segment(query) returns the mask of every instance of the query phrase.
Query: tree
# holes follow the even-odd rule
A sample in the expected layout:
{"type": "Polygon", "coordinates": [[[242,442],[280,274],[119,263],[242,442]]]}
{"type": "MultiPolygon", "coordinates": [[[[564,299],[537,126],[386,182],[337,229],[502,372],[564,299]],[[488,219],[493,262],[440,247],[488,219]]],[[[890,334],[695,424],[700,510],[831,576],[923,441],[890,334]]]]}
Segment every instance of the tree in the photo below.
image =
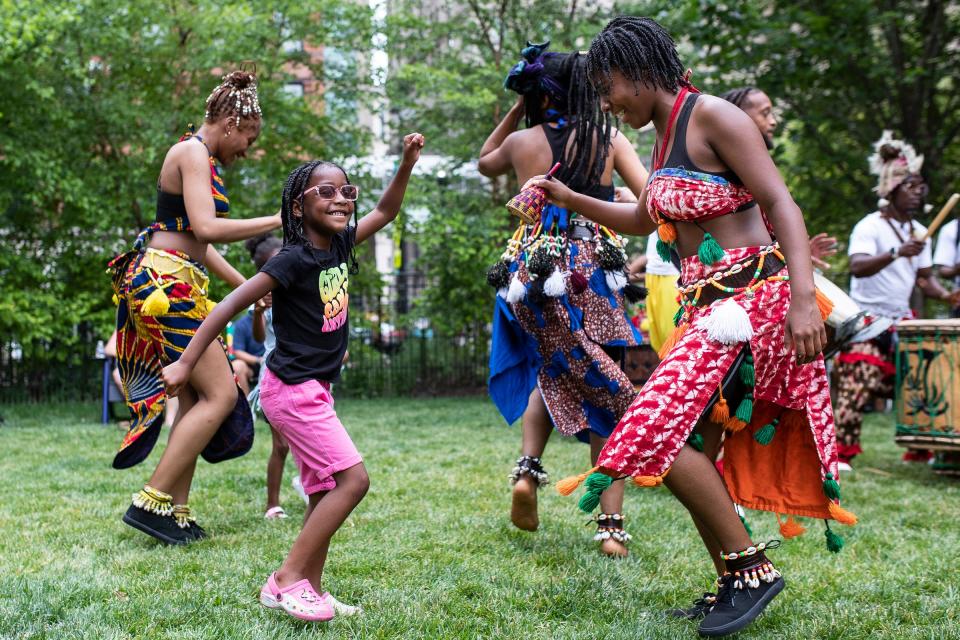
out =
{"type": "MultiPolygon", "coordinates": [[[[152,220],[157,178],[164,154],[191,122],[202,123],[204,100],[222,73],[249,59],[257,64],[265,125],[252,157],[226,172],[233,215],[243,217],[272,213],[279,208],[280,192],[288,172],[301,160],[316,157],[335,160],[364,153],[367,138],[353,112],[322,103],[319,95],[305,100],[283,90],[297,66],[308,69],[317,79],[325,79],[323,63],[295,45],[303,41],[344,51],[365,50],[371,34],[369,10],[356,2],[332,0],[311,4],[282,0],[265,5],[255,2],[160,0],[132,3],[77,0],[38,3],[4,0],[0,23],[0,286],[0,335],[30,345],[76,341],[78,325],[92,327],[98,336],[107,337],[114,314],[105,264],[114,255],[130,246],[137,232],[152,220]]],[[[358,104],[365,90],[362,74],[345,82],[334,82],[339,104],[358,104]]],[[[240,267],[252,270],[239,244],[228,251],[240,267]]],[[[225,287],[216,285],[213,297],[223,296],[225,287]]]]}

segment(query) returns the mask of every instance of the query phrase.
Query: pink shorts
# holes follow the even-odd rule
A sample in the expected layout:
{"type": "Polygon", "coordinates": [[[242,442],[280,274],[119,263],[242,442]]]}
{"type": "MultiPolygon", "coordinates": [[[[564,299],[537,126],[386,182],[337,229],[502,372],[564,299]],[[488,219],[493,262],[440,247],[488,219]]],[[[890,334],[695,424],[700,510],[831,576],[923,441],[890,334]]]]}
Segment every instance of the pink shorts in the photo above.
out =
{"type": "Polygon", "coordinates": [[[267,367],[260,383],[261,394],[260,400],[263,411],[270,424],[281,434],[288,444],[298,467],[304,492],[310,494],[333,489],[337,485],[332,475],[362,462],[360,454],[335,413],[329,383],[312,380],[294,385],[286,385],[267,367]]]}

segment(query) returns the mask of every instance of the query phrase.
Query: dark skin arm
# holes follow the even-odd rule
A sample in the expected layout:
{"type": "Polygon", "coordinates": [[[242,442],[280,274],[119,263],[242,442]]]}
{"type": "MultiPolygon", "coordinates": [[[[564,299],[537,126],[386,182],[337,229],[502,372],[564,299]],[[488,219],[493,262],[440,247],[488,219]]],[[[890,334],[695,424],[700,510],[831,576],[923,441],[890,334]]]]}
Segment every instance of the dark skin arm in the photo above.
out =
{"type": "Polygon", "coordinates": [[[418,133],[411,133],[404,137],[402,157],[397,172],[384,192],[373,210],[358,221],[355,242],[357,244],[361,243],[395,219],[399,213],[412,170],[418,160],[425,141],[424,136],[418,133]]]}
{"type": "Polygon", "coordinates": [[[246,280],[243,275],[232,266],[212,245],[208,245],[205,257],[205,264],[209,271],[234,288],[238,287],[246,280]]]}
{"type": "Polygon", "coordinates": [[[169,396],[176,396],[184,384],[188,382],[194,366],[211,342],[219,336],[232,318],[278,286],[276,280],[263,272],[257,274],[233,291],[221,302],[213,310],[203,322],[191,340],[178,361],[163,368],[163,379],[169,396]]]}
{"type": "Polygon", "coordinates": [[[252,326],[252,332],[254,339],[261,343],[265,341],[266,337],[266,330],[265,311],[272,306],[272,292],[269,293],[255,305],[252,326]]]}
{"type": "Polygon", "coordinates": [[[487,177],[495,177],[504,174],[513,168],[510,145],[508,138],[511,133],[515,132],[524,116],[524,106],[523,97],[521,96],[489,136],[482,146],[478,163],[478,169],[481,174],[487,177]]]}

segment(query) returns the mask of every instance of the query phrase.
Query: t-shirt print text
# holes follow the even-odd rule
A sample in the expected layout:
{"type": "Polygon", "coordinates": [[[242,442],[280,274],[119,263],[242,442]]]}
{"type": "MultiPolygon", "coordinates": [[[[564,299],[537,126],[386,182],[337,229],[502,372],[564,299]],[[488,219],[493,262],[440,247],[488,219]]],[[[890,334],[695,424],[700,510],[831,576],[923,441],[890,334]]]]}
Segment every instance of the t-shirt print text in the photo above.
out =
{"type": "Polygon", "coordinates": [[[340,265],[321,271],[319,275],[319,290],[321,299],[324,304],[324,321],[321,332],[331,332],[340,328],[346,322],[348,303],[348,274],[346,262],[340,265]]]}

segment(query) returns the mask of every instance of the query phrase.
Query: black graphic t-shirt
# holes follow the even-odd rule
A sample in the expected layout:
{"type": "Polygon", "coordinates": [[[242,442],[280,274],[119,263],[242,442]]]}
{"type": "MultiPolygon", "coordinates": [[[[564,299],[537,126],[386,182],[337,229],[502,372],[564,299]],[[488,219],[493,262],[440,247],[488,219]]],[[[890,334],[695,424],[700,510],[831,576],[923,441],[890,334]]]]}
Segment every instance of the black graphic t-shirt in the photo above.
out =
{"type": "Polygon", "coordinates": [[[286,245],[262,267],[261,271],[273,277],[279,284],[273,291],[273,326],[276,337],[276,346],[267,359],[267,367],[286,384],[297,384],[313,379],[331,382],[337,381],[348,340],[348,255],[355,241],[355,227],[351,227],[332,238],[329,251],[302,245],[286,245]]]}

